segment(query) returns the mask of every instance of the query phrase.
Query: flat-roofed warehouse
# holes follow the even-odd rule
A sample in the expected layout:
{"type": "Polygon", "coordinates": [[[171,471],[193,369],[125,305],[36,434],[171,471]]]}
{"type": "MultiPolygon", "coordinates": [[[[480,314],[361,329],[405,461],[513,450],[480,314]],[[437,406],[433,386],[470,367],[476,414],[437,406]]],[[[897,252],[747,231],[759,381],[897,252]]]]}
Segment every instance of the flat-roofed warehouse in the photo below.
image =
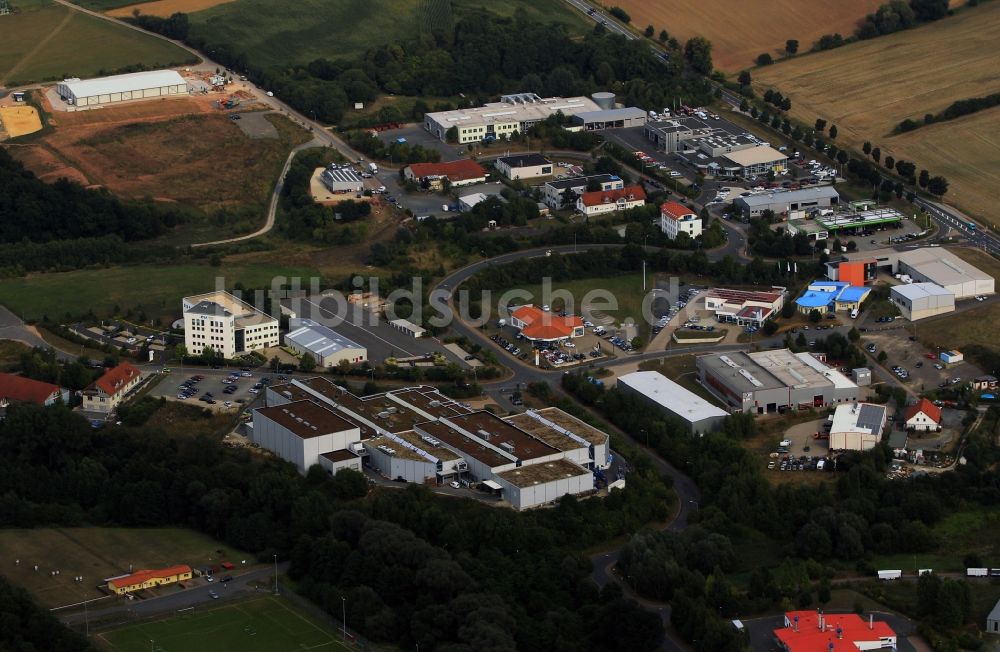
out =
{"type": "Polygon", "coordinates": [[[639,371],[619,376],[616,387],[625,392],[640,396],[652,403],[668,414],[683,421],[692,433],[705,433],[713,430],[730,414],[655,371],[639,371]]]}
{"type": "Polygon", "coordinates": [[[533,93],[516,93],[502,96],[499,102],[488,103],[480,107],[468,108],[437,112],[429,112],[424,115],[424,129],[443,141],[448,138],[448,132],[453,126],[457,132],[457,142],[461,144],[484,141],[490,142],[497,139],[523,133],[532,126],[554,115],[561,114],[569,118],[579,113],[597,111],[602,108],[589,97],[575,97],[567,98],[557,97],[543,98],[533,93]]]}
{"type": "Polygon", "coordinates": [[[598,131],[607,129],[620,128],[641,127],[646,124],[647,115],[643,110],[635,107],[620,108],[581,112],[573,116],[572,120],[574,125],[581,126],[584,131],[598,131]]]}
{"type": "Polygon", "coordinates": [[[831,426],[829,444],[829,450],[834,451],[842,450],[865,451],[872,449],[880,442],[887,419],[887,410],[885,406],[863,402],[859,403],[838,405],[834,413],[830,418],[831,426]]]}
{"type": "MultiPolygon", "coordinates": [[[[320,464],[320,456],[328,452],[349,450],[351,445],[360,441],[360,431],[358,426],[339,415],[327,407],[310,400],[300,400],[254,410],[251,439],[256,443],[295,465],[302,474],[315,464],[320,464]]],[[[361,470],[361,459],[355,454],[352,458],[346,458],[339,467],[361,470]]]]}
{"type": "Polygon", "coordinates": [[[914,282],[933,283],[951,292],[957,300],[975,296],[995,293],[995,279],[987,273],[967,262],[943,247],[923,247],[901,252],[890,248],[847,254],[844,258],[851,261],[863,259],[873,259],[878,269],[887,269],[892,273],[909,275],[914,282]]]}
{"type": "Polygon", "coordinates": [[[320,180],[327,189],[334,193],[357,193],[363,191],[364,187],[364,181],[353,169],[331,166],[320,173],[320,180]]]}
{"type": "Polygon", "coordinates": [[[995,279],[991,276],[947,250],[939,247],[926,247],[900,253],[898,257],[898,273],[908,275],[916,282],[924,282],[933,283],[951,292],[957,299],[961,299],[995,292],[995,279]]]}
{"type": "Polygon", "coordinates": [[[56,91],[69,104],[79,106],[89,106],[143,99],[151,99],[167,96],[179,96],[188,94],[188,84],[176,70],[160,70],[139,72],[85,80],[77,79],[67,79],[57,84],[56,91]]]}
{"type": "Polygon", "coordinates": [[[743,411],[762,414],[783,411],[787,409],[810,409],[858,399],[859,389],[856,384],[838,371],[826,365],[810,353],[792,353],[788,348],[751,353],[735,352],[722,355],[703,355],[696,359],[700,382],[727,405],[743,411]]]}
{"type": "Polygon", "coordinates": [[[285,344],[299,355],[311,355],[319,367],[333,367],[344,361],[354,365],[367,360],[367,349],[327,327],[308,319],[295,319],[290,321],[290,330],[284,337],[285,344]]]}
{"type": "Polygon", "coordinates": [[[734,203],[742,218],[747,219],[759,216],[768,209],[778,215],[792,211],[813,208],[826,208],[838,204],[840,199],[839,192],[832,186],[818,186],[796,190],[779,191],[736,197],[734,203]]]}
{"type": "Polygon", "coordinates": [[[955,297],[952,292],[933,283],[913,283],[893,286],[890,291],[890,301],[898,307],[903,317],[911,321],[915,321],[940,314],[948,313],[955,310],[955,297]]]}

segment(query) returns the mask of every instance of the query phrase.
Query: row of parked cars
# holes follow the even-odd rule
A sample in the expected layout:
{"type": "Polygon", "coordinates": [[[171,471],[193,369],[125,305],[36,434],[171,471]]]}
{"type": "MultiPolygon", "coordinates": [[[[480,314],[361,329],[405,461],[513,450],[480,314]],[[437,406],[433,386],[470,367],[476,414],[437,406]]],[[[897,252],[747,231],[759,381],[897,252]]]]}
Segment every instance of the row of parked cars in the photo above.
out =
{"type": "Polygon", "coordinates": [[[797,458],[788,454],[784,454],[780,460],[771,460],[768,464],[768,469],[773,470],[776,468],[780,471],[824,470],[826,465],[826,461],[823,457],[802,455],[797,458]]]}
{"type": "Polygon", "coordinates": [[[516,346],[498,334],[494,334],[491,339],[507,351],[516,357],[521,355],[521,349],[516,346]]]}

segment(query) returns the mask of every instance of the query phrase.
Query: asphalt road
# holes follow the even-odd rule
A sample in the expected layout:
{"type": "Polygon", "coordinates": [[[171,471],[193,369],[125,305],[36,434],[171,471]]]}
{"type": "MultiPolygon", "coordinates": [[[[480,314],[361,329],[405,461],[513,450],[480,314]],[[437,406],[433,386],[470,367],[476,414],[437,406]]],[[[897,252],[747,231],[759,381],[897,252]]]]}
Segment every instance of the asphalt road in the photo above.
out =
{"type": "MultiPolygon", "coordinates": [[[[956,230],[975,246],[995,255],[1000,255],[1000,236],[978,225],[973,230],[967,226],[974,221],[956,208],[918,196],[914,202],[929,213],[943,232],[950,228],[956,230]]],[[[640,38],[639,36],[620,24],[612,17],[603,13],[599,8],[584,0],[564,0],[567,4],[586,14],[594,10],[590,16],[594,21],[603,23],[606,29],[632,40],[640,38]]],[[[721,92],[723,101],[735,107],[740,106],[743,97],[715,83],[716,88],[721,92]]],[[[662,61],[662,51],[658,45],[649,40],[650,50],[657,59],[662,61]]]]}
{"type": "Polygon", "coordinates": [[[75,360],[77,356],[57,349],[26,327],[24,321],[14,313],[0,304],[0,339],[6,339],[20,342],[28,346],[45,348],[54,350],[58,359],[65,361],[75,360]]]}

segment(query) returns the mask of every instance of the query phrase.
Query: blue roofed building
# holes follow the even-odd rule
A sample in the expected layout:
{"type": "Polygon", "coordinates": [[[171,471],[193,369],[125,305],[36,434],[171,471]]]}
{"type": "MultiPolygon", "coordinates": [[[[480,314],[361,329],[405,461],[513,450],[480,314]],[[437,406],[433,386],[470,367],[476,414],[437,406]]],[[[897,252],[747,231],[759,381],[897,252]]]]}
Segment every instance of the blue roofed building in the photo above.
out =
{"type": "Polygon", "coordinates": [[[823,312],[852,311],[860,306],[867,298],[871,291],[869,287],[854,286],[849,283],[837,281],[815,281],[808,286],[801,296],[794,301],[800,313],[807,314],[814,310],[823,312]]]}

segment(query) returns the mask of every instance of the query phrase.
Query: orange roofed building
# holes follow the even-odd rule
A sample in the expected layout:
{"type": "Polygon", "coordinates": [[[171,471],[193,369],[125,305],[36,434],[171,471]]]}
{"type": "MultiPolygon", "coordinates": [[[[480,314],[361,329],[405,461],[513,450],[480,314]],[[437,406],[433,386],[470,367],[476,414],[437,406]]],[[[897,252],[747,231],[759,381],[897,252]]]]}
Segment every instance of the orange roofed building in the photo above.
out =
{"type": "Polygon", "coordinates": [[[589,217],[589,216],[639,207],[645,204],[646,195],[642,185],[631,185],[620,189],[602,190],[583,193],[578,199],[576,206],[577,211],[589,217]]]}
{"type": "Polygon", "coordinates": [[[921,398],[918,403],[908,408],[905,413],[905,424],[907,429],[918,431],[928,431],[937,430],[940,426],[942,415],[941,409],[926,398],[921,398]]]}
{"type": "Polygon", "coordinates": [[[83,390],[83,409],[88,411],[101,412],[111,412],[138,383],[141,377],[141,372],[131,364],[121,363],[115,367],[107,370],[103,375],[83,390]]]}
{"type": "Polygon", "coordinates": [[[583,321],[579,316],[571,315],[563,317],[530,304],[519,307],[511,313],[511,324],[515,327],[520,329],[522,335],[527,339],[535,341],[554,341],[579,337],[584,335],[585,330],[583,321]]]}
{"type": "Polygon", "coordinates": [[[897,635],[887,623],[870,618],[866,621],[856,614],[825,614],[815,611],[794,611],[785,613],[784,627],[774,630],[775,639],[781,649],[787,652],[856,652],[860,650],[896,649],[897,635]]]}
{"type": "Polygon", "coordinates": [[[11,403],[33,403],[41,405],[50,405],[54,403],[61,397],[65,400],[69,399],[58,386],[48,383],[21,376],[4,373],[0,373],[0,408],[6,407],[11,403]]]}
{"type": "Polygon", "coordinates": [[[177,565],[168,568],[153,570],[139,570],[129,575],[114,578],[107,580],[107,586],[109,590],[117,594],[122,595],[140,590],[192,579],[192,567],[185,565],[177,565]]]}
{"type": "Polygon", "coordinates": [[[486,181],[487,171],[475,161],[466,159],[456,161],[436,163],[414,163],[404,167],[404,178],[418,182],[425,182],[433,189],[440,189],[442,180],[446,178],[453,187],[482,183],[486,181]]]}

